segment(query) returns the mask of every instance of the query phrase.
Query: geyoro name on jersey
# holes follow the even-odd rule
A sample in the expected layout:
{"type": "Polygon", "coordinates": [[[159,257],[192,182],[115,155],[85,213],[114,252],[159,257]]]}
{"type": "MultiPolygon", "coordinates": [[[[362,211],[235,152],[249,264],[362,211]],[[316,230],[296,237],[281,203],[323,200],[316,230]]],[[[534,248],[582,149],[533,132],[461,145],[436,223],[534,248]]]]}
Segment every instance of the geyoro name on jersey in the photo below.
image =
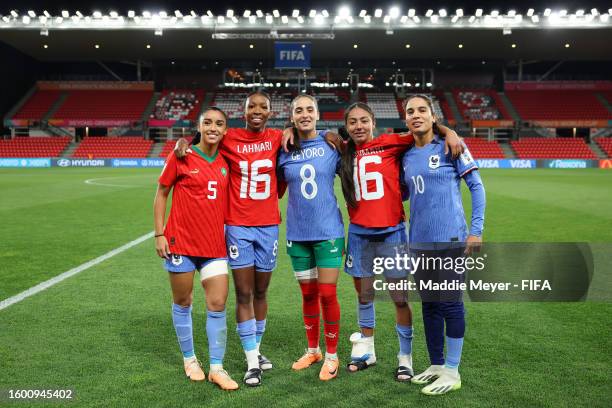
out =
{"type": "Polygon", "coordinates": [[[325,155],[325,151],[323,147],[313,147],[309,148],[306,148],[296,151],[291,154],[291,159],[294,161],[301,161],[299,160],[309,159],[317,157],[322,157],[325,155]]]}
{"type": "Polygon", "coordinates": [[[235,146],[238,153],[255,153],[265,151],[272,151],[272,141],[265,141],[267,142],[257,143],[246,144],[240,145],[235,146]]]}

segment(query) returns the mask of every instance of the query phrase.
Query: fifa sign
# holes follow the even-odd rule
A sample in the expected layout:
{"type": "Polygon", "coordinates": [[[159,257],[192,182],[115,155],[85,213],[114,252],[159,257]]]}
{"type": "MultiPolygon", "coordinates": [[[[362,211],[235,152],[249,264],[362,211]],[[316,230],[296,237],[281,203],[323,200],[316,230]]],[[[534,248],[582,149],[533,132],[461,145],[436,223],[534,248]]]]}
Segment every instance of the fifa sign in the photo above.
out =
{"type": "Polygon", "coordinates": [[[275,69],[309,69],[311,65],[311,43],[307,42],[275,42],[275,69]]]}

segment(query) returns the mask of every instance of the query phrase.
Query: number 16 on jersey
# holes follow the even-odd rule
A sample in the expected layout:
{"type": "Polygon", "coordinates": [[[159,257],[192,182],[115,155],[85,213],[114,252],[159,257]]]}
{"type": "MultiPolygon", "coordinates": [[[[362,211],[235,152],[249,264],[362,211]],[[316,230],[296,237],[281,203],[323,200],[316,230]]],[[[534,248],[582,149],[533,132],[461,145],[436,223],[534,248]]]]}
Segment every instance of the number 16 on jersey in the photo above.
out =
{"type": "Polygon", "coordinates": [[[248,161],[240,161],[239,163],[241,174],[240,198],[250,198],[254,200],[264,200],[270,197],[270,192],[271,176],[268,174],[259,174],[261,169],[273,167],[272,161],[268,159],[257,160],[252,163],[250,169],[248,161]],[[263,191],[258,191],[258,183],[264,183],[263,191]],[[250,183],[249,180],[249,172],[250,174],[250,183]]]}

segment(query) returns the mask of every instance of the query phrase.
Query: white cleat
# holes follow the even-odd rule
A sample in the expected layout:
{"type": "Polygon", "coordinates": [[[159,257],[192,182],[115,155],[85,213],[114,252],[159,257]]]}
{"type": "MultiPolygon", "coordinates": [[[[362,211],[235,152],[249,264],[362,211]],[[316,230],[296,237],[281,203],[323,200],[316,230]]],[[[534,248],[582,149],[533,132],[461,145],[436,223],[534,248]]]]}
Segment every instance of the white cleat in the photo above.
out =
{"type": "Polygon", "coordinates": [[[447,393],[451,391],[455,391],[461,389],[461,378],[458,372],[455,370],[444,368],[443,372],[439,376],[437,380],[423,388],[421,391],[423,394],[430,395],[442,395],[447,393]]]}
{"type": "Polygon", "coordinates": [[[437,379],[441,375],[444,370],[444,365],[432,365],[421,373],[415,376],[410,381],[415,384],[422,385],[427,384],[437,379]]]}

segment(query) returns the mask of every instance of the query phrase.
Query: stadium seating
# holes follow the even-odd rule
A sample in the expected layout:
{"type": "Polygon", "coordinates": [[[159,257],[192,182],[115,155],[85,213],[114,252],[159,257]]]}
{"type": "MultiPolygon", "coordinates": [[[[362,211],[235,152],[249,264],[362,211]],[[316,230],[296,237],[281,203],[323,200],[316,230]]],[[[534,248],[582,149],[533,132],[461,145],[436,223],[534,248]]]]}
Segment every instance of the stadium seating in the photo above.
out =
{"type": "Polygon", "coordinates": [[[400,114],[398,111],[397,102],[394,93],[366,93],[366,102],[372,109],[376,118],[379,119],[400,119],[400,114]]]}
{"type": "Polygon", "coordinates": [[[323,92],[314,92],[313,95],[317,98],[320,114],[320,119],[328,121],[344,121],[344,108],[349,104],[350,97],[347,91],[325,91],[323,92]]]}
{"type": "MultiPolygon", "coordinates": [[[[176,144],[176,140],[167,140],[164,145],[162,150],[158,157],[161,157],[166,158],[174,148],[176,144]]],[[[194,138],[190,136],[191,137],[186,137],[187,141],[190,142],[194,138]]]]}
{"type": "Polygon", "coordinates": [[[38,90],[25,103],[19,111],[14,115],[13,119],[19,119],[40,120],[50,109],[55,101],[59,98],[61,91],[52,90],[54,91],[47,90],[43,91],[38,90]]]}
{"type": "Polygon", "coordinates": [[[605,120],[612,119],[612,116],[598,99],[593,92],[589,91],[563,90],[549,90],[527,91],[507,90],[506,94],[523,120],[605,120]]]}
{"type": "Polygon", "coordinates": [[[459,109],[463,116],[467,120],[498,120],[506,118],[504,105],[498,101],[498,96],[493,90],[454,90],[453,94],[459,109]]]}
{"type": "Polygon", "coordinates": [[[58,110],[53,116],[53,119],[95,119],[100,120],[104,119],[109,120],[115,119],[126,120],[140,120],[145,109],[153,95],[152,91],[94,90],[76,90],[70,91],[67,98],[58,110]]]}
{"type": "Polygon", "coordinates": [[[0,157],[24,158],[41,157],[59,157],[69,144],[71,139],[70,137],[16,137],[9,140],[0,140],[0,157]]]}
{"type": "Polygon", "coordinates": [[[141,137],[85,137],[71,157],[80,158],[146,158],[153,144],[152,140],[146,140],[141,137]]]}
{"type": "Polygon", "coordinates": [[[600,137],[602,138],[598,138],[595,140],[598,145],[605,153],[608,157],[612,157],[612,137],[600,137]]]}
{"type": "Polygon", "coordinates": [[[464,139],[464,140],[470,151],[473,157],[477,159],[483,158],[500,159],[505,157],[504,153],[501,147],[497,141],[489,141],[485,139],[481,138],[473,137],[469,137],[464,139]]]}
{"type": "Polygon", "coordinates": [[[193,91],[187,90],[165,90],[157,101],[155,105],[154,113],[151,114],[151,119],[168,120],[196,120],[204,97],[204,92],[200,90],[193,91]]]}
{"type": "Polygon", "coordinates": [[[519,158],[524,159],[543,159],[564,158],[587,159],[598,159],[582,138],[548,138],[528,137],[523,138],[518,141],[512,141],[511,145],[519,158]]]}

